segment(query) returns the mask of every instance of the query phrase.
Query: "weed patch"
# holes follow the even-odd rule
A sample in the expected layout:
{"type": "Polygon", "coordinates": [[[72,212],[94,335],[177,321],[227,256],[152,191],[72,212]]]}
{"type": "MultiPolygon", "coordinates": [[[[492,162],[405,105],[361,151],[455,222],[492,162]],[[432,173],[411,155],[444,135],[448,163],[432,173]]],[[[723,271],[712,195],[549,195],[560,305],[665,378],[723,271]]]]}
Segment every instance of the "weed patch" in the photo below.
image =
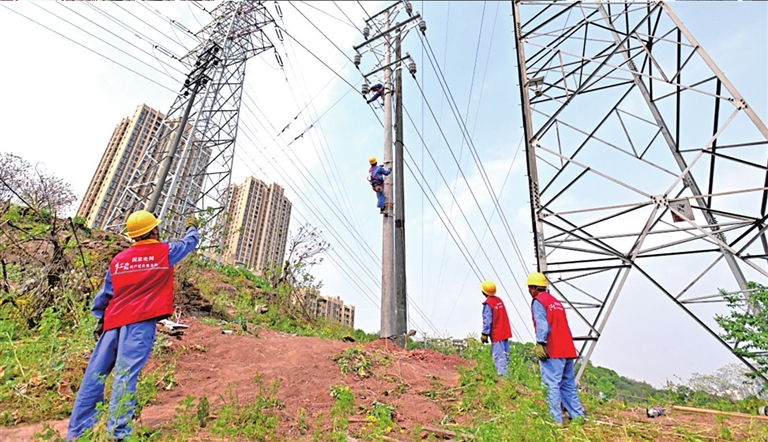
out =
{"type": "Polygon", "coordinates": [[[390,356],[377,351],[371,352],[364,350],[363,346],[359,345],[348,348],[343,353],[331,357],[337,364],[341,372],[345,376],[350,373],[354,373],[361,378],[369,377],[373,374],[372,370],[374,366],[380,366],[387,367],[391,362],[390,356]]]}

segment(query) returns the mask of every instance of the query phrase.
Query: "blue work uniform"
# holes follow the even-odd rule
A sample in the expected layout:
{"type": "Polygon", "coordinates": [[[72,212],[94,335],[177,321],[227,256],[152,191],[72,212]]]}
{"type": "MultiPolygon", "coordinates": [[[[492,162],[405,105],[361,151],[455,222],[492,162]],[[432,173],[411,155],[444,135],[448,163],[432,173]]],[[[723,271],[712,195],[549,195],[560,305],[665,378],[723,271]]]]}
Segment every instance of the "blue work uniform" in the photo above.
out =
{"type": "MultiPolygon", "coordinates": [[[[503,376],[506,374],[509,357],[509,340],[505,339],[505,340],[495,342],[491,342],[491,352],[494,365],[499,376],[503,376]]],[[[492,324],[492,318],[493,316],[491,307],[487,304],[483,304],[482,316],[483,322],[482,334],[490,336],[492,324]]]]}
{"type": "MultiPolygon", "coordinates": [[[[548,389],[547,398],[550,413],[556,422],[562,423],[562,411],[561,404],[565,407],[572,419],[578,417],[584,417],[584,412],[577,393],[574,371],[574,358],[550,358],[539,362],[543,385],[548,389]]],[[[543,343],[547,342],[550,329],[545,308],[538,300],[532,300],[532,314],[536,327],[536,342],[543,343]]]]}
{"type": "MultiPolygon", "coordinates": [[[[97,343],[91,356],[75,400],[68,426],[67,441],[74,440],[96,424],[99,418],[96,409],[97,404],[104,400],[104,383],[107,376],[114,370],[114,377],[109,405],[107,428],[110,438],[123,439],[129,436],[132,430],[130,424],[136,402],[136,386],[139,373],[148,359],[154,343],[156,328],[156,319],[151,319],[104,331],[97,343]]],[[[183,240],[168,243],[168,265],[173,266],[195,249],[199,241],[199,234],[196,228],[190,226],[183,240]]],[[[103,320],[105,310],[114,294],[110,271],[108,270],[102,287],[94,299],[91,312],[98,319],[103,320]]]]}
{"type": "Polygon", "coordinates": [[[367,100],[368,105],[369,104],[377,100],[377,99],[381,97],[385,90],[382,84],[376,84],[372,86],[371,85],[370,91],[374,93],[374,94],[371,98],[367,100]]]}
{"type": "Polygon", "coordinates": [[[391,171],[380,166],[376,165],[371,167],[369,171],[369,181],[373,187],[378,185],[381,186],[382,191],[376,190],[377,200],[377,207],[381,210],[385,210],[385,197],[383,192],[384,176],[390,175],[391,171]]]}

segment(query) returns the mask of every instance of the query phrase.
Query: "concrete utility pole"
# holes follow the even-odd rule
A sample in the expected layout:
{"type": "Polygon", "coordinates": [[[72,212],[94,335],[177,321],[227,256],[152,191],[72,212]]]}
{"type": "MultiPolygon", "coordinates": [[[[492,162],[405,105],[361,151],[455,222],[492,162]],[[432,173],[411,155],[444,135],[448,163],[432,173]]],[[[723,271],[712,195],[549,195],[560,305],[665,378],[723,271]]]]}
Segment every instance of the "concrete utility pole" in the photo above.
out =
{"type": "Polygon", "coordinates": [[[353,47],[358,53],[355,57],[355,63],[358,68],[361,60],[361,49],[372,52],[377,55],[378,67],[363,76],[367,79],[362,90],[364,97],[369,91],[369,77],[383,72],[384,100],[384,142],[383,165],[386,167],[394,164],[392,175],[385,177],[384,184],[385,207],[387,213],[383,216],[381,322],[380,337],[390,339],[403,348],[408,330],[405,251],[404,194],[403,146],[402,87],[401,63],[409,59],[408,70],[414,76],[417,67],[408,54],[403,58],[401,54],[401,40],[408,31],[417,25],[422,33],[426,30],[426,24],[420,17],[419,12],[413,13],[410,1],[395,3],[369,18],[363,32],[366,41],[353,47]],[[391,95],[394,90],[395,96],[395,151],[393,157],[392,146],[392,106],[391,95]],[[401,10],[405,10],[409,17],[402,22],[391,24],[401,10]],[[395,31],[395,61],[392,56],[391,33],[395,31]],[[394,89],[391,81],[393,66],[395,70],[394,89]],[[379,32],[369,38],[371,27],[379,32]]]}
{"type": "MultiPolygon", "coordinates": [[[[175,130],[170,144],[168,153],[162,161],[156,184],[150,199],[145,208],[148,212],[155,212],[163,192],[168,174],[170,170],[184,132],[187,127],[189,116],[198,93],[201,89],[205,87],[210,79],[205,73],[215,59],[215,54],[219,52],[219,47],[214,45],[209,47],[201,54],[199,62],[188,76],[182,89],[182,93],[189,96],[182,116],[175,130]]],[[[174,191],[178,174],[176,174],[172,184],[168,190],[168,196],[165,200],[165,207],[174,191]]],[[[191,141],[192,129],[187,141],[191,141]]],[[[183,166],[183,161],[179,161],[179,166],[183,166]]],[[[162,212],[161,217],[166,214],[162,212]]]]}
{"type": "MultiPolygon", "coordinates": [[[[396,303],[394,293],[393,277],[394,267],[394,244],[392,216],[394,209],[392,202],[392,174],[385,176],[383,190],[385,198],[385,210],[388,214],[382,217],[382,273],[381,318],[380,337],[388,337],[396,334],[396,303]]],[[[384,146],[383,163],[384,167],[391,167],[393,157],[392,146],[392,130],[391,81],[392,70],[390,66],[391,54],[390,36],[388,32],[390,28],[390,13],[388,9],[385,13],[384,38],[384,87],[384,146]]]]}
{"type": "MultiPolygon", "coordinates": [[[[406,265],[404,203],[403,130],[402,76],[402,69],[399,65],[395,70],[395,152],[394,165],[395,197],[394,201],[395,205],[394,213],[395,221],[395,288],[396,310],[396,344],[404,348],[405,342],[405,336],[408,330],[407,303],[406,265]]],[[[399,29],[395,36],[395,49],[396,59],[401,59],[401,33],[399,29]]]]}

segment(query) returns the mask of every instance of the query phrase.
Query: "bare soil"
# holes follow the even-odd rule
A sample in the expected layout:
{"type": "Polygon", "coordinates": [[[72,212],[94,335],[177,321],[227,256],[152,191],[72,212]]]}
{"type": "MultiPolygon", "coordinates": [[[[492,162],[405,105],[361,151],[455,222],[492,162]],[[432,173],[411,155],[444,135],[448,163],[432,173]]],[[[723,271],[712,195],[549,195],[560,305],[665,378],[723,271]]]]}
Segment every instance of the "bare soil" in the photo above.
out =
{"type": "MultiPolygon", "coordinates": [[[[348,385],[355,396],[355,404],[370,409],[373,402],[378,401],[395,407],[395,421],[405,430],[417,425],[438,426],[445,415],[441,407],[449,404],[440,399],[431,399],[421,392],[437,389],[456,387],[459,377],[457,366],[468,362],[457,356],[448,356],[426,349],[401,350],[384,339],[362,345],[374,367],[369,376],[363,378],[354,373],[343,375],[333,357],[358,344],[310,337],[301,337],[259,328],[253,333],[223,334],[221,328],[208,326],[190,317],[186,322],[190,326],[180,338],[167,338],[166,345],[179,353],[175,373],[176,385],[170,390],[160,390],[154,401],[141,412],[141,423],[152,428],[160,428],[172,421],[179,403],[189,394],[196,397],[207,396],[213,410],[223,401],[222,396],[230,387],[242,403],[252,399],[260,392],[254,378],[260,374],[263,387],[270,386],[275,380],[279,382],[277,397],[285,405],[279,410],[280,424],[279,433],[287,440],[311,440],[311,432],[302,436],[296,424],[300,409],[304,410],[307,422],[329,432],[331,423],[327,416],[334,400],[329,394],[331,385],[348,385]]],[[[668,415],[650,419],[640,409],[607,416],[589,416],[595,425],[619,426],[626,429],[628,440],[634,440],[631,429],[657,429],[659,441],[680,441],[680,435],[673,434],[672,429],[684,428],[690,435],[705,440],[722,440],[724,427],[736,441],[752,424],[749,419],[728,417],[719,421],[715,416],[666,410],[668,415]]],[[[0,429],[0,442],[28,441],[44,427],[42,423],[0,429]]],[[[67,419],[46,422],[63,437],[66,433],[67,419]]],[[[160,362],[152,356],[145,370],[157,367],[160,362]]],[[[364,418],[350,419],[351,426],[364,424],[364,418]]]]}
{"type": "MultiPolygon", "coordinates": [[[[300,337],[261,328],[254,334],[223,334],[220,328],[208,326],[192,318],[185,321],[189,326],[180,340],[169,338],[170,346],[184,346],[178,358],[175,374],[177,385],[169,391],[160,390],[153,403],[141,411],[141,422],[155,429],[172,420],[180,401],[188,395],[198,397],[207,396],[213,410],[222,400],[222,396],[231,384],[240,401],[248,401],[258,394],[258,387],[253,378],[260,373],[263,386],[279,381],[277,396],[285,404],[281,411],[279,432],[289,440],[302,439],[295,424],[300,409],[305,409],[307,423],[327,414],[334,400],[330,395],[330,386],[347,385],[355,395],[355,404],[370,407],[375,400],[395,407],[395,420],[405,429],[417,424],[437,424],[444,416],[439,403],[419,393],[433,388],[436,383],[446,387],[456,386],[459,376],[455,366],[468,363],[458,356],[447,356],[434,351],[421,349],[406,351],[395,347],[387,341],[378,341],[362,345],[374,361],[388,355],[391,361],[375,367],[375,375],[363,378],[354,373],[344,376],[332,357],[358,344],[310,337],[300,337]]],[[[27,441],[43,427],[41,423],[0,429],[0,441],[27,441]]],[[[63,436],[66,432],[67,420],[46,422],[63,436]]],[[[150,369],[159,363],[152,357],[145,370],[150,369]]],[[[331,425],[327,419],[320,425],[331,425]]]]}

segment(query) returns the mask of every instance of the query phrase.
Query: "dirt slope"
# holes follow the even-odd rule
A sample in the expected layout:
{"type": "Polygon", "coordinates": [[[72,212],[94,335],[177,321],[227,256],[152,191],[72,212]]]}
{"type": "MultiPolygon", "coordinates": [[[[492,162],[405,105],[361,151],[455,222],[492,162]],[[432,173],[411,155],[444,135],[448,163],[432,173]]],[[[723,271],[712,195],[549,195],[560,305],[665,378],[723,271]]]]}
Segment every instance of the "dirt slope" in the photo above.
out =
{"type": "MultiPolygon", "coordinates": [[[[222,334],[220,328],[207,326],[190,317],[187,323],[191,326],[179,340],[170,337],[165,343],[179,352],[175,373],[177,385],[169,391],[160,390],[153,403],[143,410],[141,416],[142,423],[152,428],[161,427],[172,420],[180,401],[188,395],[208,397],[214,410],[231,383],[240,402],[254,399],[259,387],[253,380],[257,373],[261,374],[262,385],[268,386],[278,379],[279,387],[276,396],[284,405],[278,412],[281,424],[278,432],[284,440],[297,441],[312,440],[312,431],[317,424],[325,432],[330,431],[331,423],[327,416],[334,400],[329,393],[330,386],[347,385],[354,394],[356,405],[370,409],[373,401],[395,406],[395,422],[407,430],[417,424],[438,426],[444,416],[439,400],[432,400],[419,392],[434,389],[438,383],[445,388],[455,387],[459,378],[456,366],[467,362],[460,358],[420,349],[405,351],[393,347],[384,340],[363,345],[370,360],[390,360],[384,364],[373,364],[375,375],[363,379],[354,373],[344,376],[332,357],[360,344],[306,337],[299,337],[264,329],[257,330],[255,334],[222,334]],[[310,432],[301,435],[296,425],[299,409],[304,409],[310,432]]],[[[639,438],[620,436],[615,440],[640,440],[638,429],[644,428],[659,441],[678,441],[681,437],[670,430],[681,428],[703,440],[720,440],[722,428],[728,428],[732,436],[727,440],[739,440],[752,424],[747,419],[729,418],[718,424],[714,416],[670,412],[670,416],[654,419],[647,419],[641,409],[600,416],[591,415],[592,425],[630,428],[639,438]]],[[[35,432],[42,430],[42,423],[11,428],[0,428],[0,442],[30,441],[35,432]]],[[[63,436],[66,432],[67,420],[47,422],[63,436]]],[[[364,424],[363,416],[350,419],[351,429],[364,424]]],[[[159,363],[153,356],[148,363],[148,370],[159,363]]],[[[197,435],[203,440],[208,439],[203,435],[197,435]]]]}
{"type": "MultiPolygon", "coordinates": [[[[431,388],[435,381],[444,386],[455,386],[459,376],[454,366],[467,362],[456,356],[446,356],[430,350],[405,351],[395,348],[383,341],[365,344],[365,349],[375,357],[389,356],[392,362],[375,369],[377,376],[362,378],[353,373],[344,376],[332,357],[357,344],[309,337],[299,337],[264,329],[258,331],[258,336],[243,334],[223,334],[219,328],[207,326],[192,318],[186,322],[190,327],[180,340],[168,339],[172,346],[182,346],[186,349],[178,357],[175,375],[178,385],[169,391],[161,390],[153,403],[141,412],[142,423],[154,428],[172,419],[179,402],[188,395],[209,397],[213,409],[221,401],[220,397],[231,383],[239,384],[234,390],[241,401],[249,400],[258,393],[258,387],[253,381],[256,373],[261,373],[263,385],[267,386],[279,379],[278,397],[286,404],[280,412],[281,427],[279,432],[291,440],[302,439],[294,425],[300,408],[305,409],[308,422],[323,414],[327,415],[333,401],[329,393],[330,386],[347,385],[354,394],[356,404],[370,406],[373,400],[395,406],[396,420],[402,426],[408,428],[415,424],[435,424],[444,416],[438,404],[418,393],[431,388]],[[407,386],[402,394],[396,391],[399,384],[407,386]]],[[[42,423],[12,428],[0,428],[0,441],[25,441],[42,428],[42,423]]],[[[67,420],[48,422],[64,436],[67,420]]],[[[151,358],[148,367],[158,363],[151,358]]]]}

